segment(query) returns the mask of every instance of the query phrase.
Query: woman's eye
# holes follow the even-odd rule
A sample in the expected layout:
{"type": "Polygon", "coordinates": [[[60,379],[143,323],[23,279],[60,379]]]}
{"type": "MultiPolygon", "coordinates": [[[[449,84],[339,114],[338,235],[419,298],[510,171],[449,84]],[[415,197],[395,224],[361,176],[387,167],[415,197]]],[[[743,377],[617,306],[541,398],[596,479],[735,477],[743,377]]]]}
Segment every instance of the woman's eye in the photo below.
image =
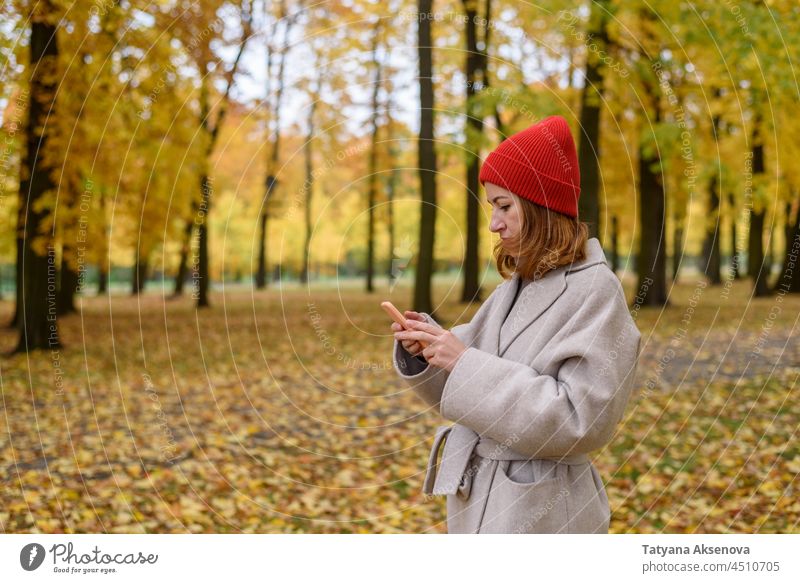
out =
{"type": "Polygon", "coordinates": [[[499,208],[504,211],[508,209],[509,207],[510,209],[510,205],[505,205],[507,206],[503,206],[499,208]]]}

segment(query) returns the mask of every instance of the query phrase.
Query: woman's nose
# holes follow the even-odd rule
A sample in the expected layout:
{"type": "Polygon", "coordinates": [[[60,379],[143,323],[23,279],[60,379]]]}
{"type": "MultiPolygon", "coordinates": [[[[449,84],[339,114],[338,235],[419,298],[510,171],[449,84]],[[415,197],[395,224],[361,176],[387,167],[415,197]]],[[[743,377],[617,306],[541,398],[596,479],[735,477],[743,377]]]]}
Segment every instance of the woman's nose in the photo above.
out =
{"type": "Polygon", "coordinates": [[[493,232],[499,232],[503,227],[503,225],[501,221],[494,219],[493,218],[490,222],[490,231],[493,232]]]}

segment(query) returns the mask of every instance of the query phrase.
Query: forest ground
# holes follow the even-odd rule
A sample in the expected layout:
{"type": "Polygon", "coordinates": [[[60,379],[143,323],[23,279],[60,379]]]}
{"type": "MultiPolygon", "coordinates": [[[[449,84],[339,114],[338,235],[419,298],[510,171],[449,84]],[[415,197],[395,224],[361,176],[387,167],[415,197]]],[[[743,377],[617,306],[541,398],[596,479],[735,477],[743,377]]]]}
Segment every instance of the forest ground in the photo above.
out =
{"type": "MultiPolygon", "coordinates": [[[[400,284],[389,294],[384,279],[372,297],[357,289],[281,287],[255,293],[237,288],[212,294],[212,309],[197,312],[190,297],[167,301],[159,294],[83,298],[83,312],[60,320],[63,350],[2,358],[0,368],[0,532],[445,532],[443,498],[426,500],[420,489],[433,432],[444,421],[421,403],[392,370],[390,325],[377,304],[387,298],[404,309],[411,289],[400,284]]],[[[592,456],[606,486],[612,510],[611,532],[651,533],[800,532],[800,447],[797,443],[800,352],[797,327],[799,295],[752,299],[747,279],[717,288],[686,279],[670,291],[671,305],[665,309],[642,308],[633,312],[644,339],[635,392],[612,443],[592,456]]],[[[468,321],[478,307],[457,304],[460,285],[437,281],[435,293],[444,325],[468,321]]],[[[16,342],[15,332],[0,328],[0,351],[8,352],[16,342]]],[[[13,304],[0,301],[0,321],[8,321],[13,304]]],[[[626,294],[632,303],[634,281],[625,277],[626,294]]]]}

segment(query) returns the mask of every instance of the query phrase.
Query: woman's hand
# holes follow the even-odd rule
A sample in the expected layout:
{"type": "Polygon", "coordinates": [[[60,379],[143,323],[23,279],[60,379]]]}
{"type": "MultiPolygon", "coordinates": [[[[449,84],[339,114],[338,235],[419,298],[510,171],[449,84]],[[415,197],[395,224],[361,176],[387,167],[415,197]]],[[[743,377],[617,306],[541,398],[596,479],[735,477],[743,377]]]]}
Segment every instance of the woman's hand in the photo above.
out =
{"type": "MultiPolygon", "coordinates": [[[[399,339],[395,333],[395,338],[401,341],[403,348],[413,356],[421,355],[423,348],[421,344],[417,340],[411,339],[399,339]]],[[[414,321],[425,322],[425,318],[418,312],[408,310],[403,313],[407,321],[414,321]]],[[[393,333],[404,331],[404,329],[399,323],[393,322],[391,325],[393,333]]]]}
{"type": "MultiPolygon", "coordinates": [[[[451,372],[460,356],[468,348],[459,339],[448,330],[416,319],[408,319],[409,330],[403,331],[399,325],[400,330],[395,331],[394,336],[402,342],[411,341],[416,343],[420,340],[426,341],[429,345],[421,352],[428,363],[447,370],[451,372]]],[[[407,319],[409,312],[405,312],[407,319]]]]}

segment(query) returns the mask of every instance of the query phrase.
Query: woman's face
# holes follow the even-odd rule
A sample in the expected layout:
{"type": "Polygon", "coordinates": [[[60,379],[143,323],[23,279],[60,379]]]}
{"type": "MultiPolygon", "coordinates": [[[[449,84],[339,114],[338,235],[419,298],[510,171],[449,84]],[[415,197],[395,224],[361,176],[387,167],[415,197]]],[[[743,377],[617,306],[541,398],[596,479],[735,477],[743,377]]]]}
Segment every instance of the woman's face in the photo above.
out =
{"type": "Polygon", "coordinates": [[[503,246],[508,250],[508,245],[512,244],[511,239],[519,237],[521,226],[521,220],[522,210],[520,206],[520,199],[513,193],[493,183],[486,182],[485,187],[488,201],[492,210],[489,227],[491,232],[499,234],[503,246]]]}

